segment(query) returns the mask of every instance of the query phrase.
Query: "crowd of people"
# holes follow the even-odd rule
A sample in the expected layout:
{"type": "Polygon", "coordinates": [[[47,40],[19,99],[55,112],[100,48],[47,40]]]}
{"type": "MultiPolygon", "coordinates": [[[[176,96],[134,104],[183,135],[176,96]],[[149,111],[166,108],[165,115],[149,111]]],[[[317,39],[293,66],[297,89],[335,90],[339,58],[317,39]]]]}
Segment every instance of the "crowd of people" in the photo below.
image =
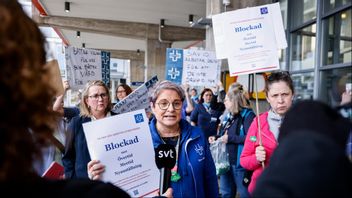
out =
{"type": "MultiPolygon", "coordinates": [[[[235,197],[237,193],[241,197],[344,197],[352,194],[352,190],[349,186],[352,178],[351,149],[351,92],[343,93],[341,106],[336,109],[317,101],[306,101],[294,103],[294,87],[290,74],[286,71],[274,71],[267,77],[265,84],[266,99],[271,108],[262,113],[254,112],[250,104],[249,94],[240,83],[229,84],[227,91],[204,87],[197,96],[198,90],[187,85],[181,86],[169,81],[158,82],[149,94],[149,102],[152,113],[149,126],[153,147],[158,148],[162,143],[174,146],[176,153],[176,163],[171,170],[172,174],[169,189],[160,196],[171,197],[235,197]],[[209,148],[216,140],[226,144],[226,152],[230,166],[227,172],[217,175],[213,157],[209,148]],[[248,188],[243,182],[246,172],[253,172],[248,188]]],[[[109,87],[99,80],[88,82],[83,90],[79,107],[65,107],[63,101],[65,93],[57,97],[54,89],[46,81],[49,72],[45,69],[46,60],[45,39],[37,26],[25,13],[17,1],[3,0],[0,5],[0,107],[2,114],[0,124],[0,190],[16,195],[22,193],[39,197],[71,197],[75,196],[92,197],[131,197],[126,192],[110,183],[100,181],[106,165],[90,157],[82,124],[116,115],[111,111],[114,104],[109,91],[109,87]],[[64,177],[60,180],[48,180],[40,177],[52,161],[56,161],[64,166],[64,177]],[[14,29],[19,33],[13,34],[14,29]],[[20,184],[21,192],[17,189],[20,184]]],[[[121,83],[115,91],[117,103],[133,92],[132,87],[121,83]]],[[[66,80],[64,84],[65,92],[70,88],[66,80]]]]}

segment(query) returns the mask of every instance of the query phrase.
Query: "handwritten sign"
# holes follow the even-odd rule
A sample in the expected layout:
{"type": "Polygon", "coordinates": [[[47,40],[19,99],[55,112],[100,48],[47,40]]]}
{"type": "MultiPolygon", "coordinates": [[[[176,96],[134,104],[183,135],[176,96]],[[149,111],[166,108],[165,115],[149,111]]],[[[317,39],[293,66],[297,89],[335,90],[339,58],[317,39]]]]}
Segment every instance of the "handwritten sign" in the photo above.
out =
{"type": "Polygon", "coordinates": [[[96,159],[105,165],[105,171],[102,175],[102,181],[110,182],[126,191],[132,197],[151,197],[157,195],[159,183],[159,171],[156,167],[152,140],[147,118],[144,109],[109,117],[92,122],[84,123],[83,127],[90,155],[92,159],[96,159]]]}
{"type": "Polygon", "coordinates": [[[148,95],[149,90],[151,89],[158,80],[157,76],[152,77],[152,78],[142,85],[135,90],[122,100],[117,103],[113,108],[112,111],[115,113],[119,114],[128,112],[140,109],[146,109],[147,112],[151,111],[150,110],[148,95]]]}
{"type": "Polygon", "coordinates": [[[110,79],[110,74],[109,70],[110,70],[109,64],[110,60],[110,53],[103,52],[98,50],[77,48],[76,47],[68,46],[65,51],[67,75],[67,79],[70,84],[71,89],[76,90],[84,88],[85,84],[90,81],[99,80],[105,80],[106,84],[110,79]]]}
{"type": "Polygon", "coordinates": [[[220,14],[212,16],[213,23],[216,53],[216,58],[228,58],[230,76],[275,70],[280,69],[278,58],[278,54],[277,50],[287,47],[287,44],[284,31],[279,3],[249,8],[241,9],[220,14]]]}
{"type": "Polygon", "coordinates": [[[213,51],[195,50],[188,49],[183,52],[184,56],[183,67],[182,84],[188,84],[192,86],[213,86],[218,82],[220,70],[220,61],[217,60],[213,51]]]}
{"type": "Polygon", "coordinates": [[[166,79],[173,82],[177,84],[188,84],[192,86],[214,86],[218,82],[220,74],[220,67],[221,62],[216,59],[214,52],[210,51],[199,50],[185,49],[185,50],[173,48],[167,48],[166,67],[166,79]]]}

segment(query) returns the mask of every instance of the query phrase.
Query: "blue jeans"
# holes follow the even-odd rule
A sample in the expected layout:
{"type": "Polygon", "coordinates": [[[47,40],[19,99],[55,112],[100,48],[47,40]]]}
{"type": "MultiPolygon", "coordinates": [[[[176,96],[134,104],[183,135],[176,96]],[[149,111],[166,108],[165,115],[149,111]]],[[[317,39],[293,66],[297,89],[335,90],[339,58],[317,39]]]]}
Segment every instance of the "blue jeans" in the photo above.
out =
{"type": "Polygon", "coordinates": [[[220,191],[222,198],[235,197],[236,195],[237,190],[241,198],[246,198],[250,197],[247,187],[244,186],[242,182],[243,180],[245,170],[243,169],[236,169],[236,165],[231,165],[229,171],[222,175],[220,175],[220,191]]]}

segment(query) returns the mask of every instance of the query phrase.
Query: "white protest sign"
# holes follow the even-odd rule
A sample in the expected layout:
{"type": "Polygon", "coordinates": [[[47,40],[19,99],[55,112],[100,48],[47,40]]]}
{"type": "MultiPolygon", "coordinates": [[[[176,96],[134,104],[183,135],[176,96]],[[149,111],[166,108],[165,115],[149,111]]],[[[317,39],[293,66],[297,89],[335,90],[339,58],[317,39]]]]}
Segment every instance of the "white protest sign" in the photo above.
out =
{"type": "Polygon", "coordinates": [[[72,46],[68,46],[65,51],[66,61],[67,75],[67,79],[70,84],[71,89],[76,90],[84,88],[85,84],[90,81],[97,80],[102,80],[102,68],[101,51],[97,50],[77,48],[72,46]]]}
{"type": "Polygon", "coordinates": [[[277,50],[283,48],[287,47],[287,44],[283,27],[280,8],[278,3],[267,5],[250,8],[241,9],[213,16],[213,20],[214,28],[219,28],[222,30],[214,30],[214,37],[220,36],[215,40],[217,57],[228,58],[230,76],[275,70],[279,68],[278,54],[277,50]],[[223,36],[226,39],[221,39],[223,36]]]}
{"type": "Polygon", "coordinates": [[[117,103],[113,108],[112,111],[115,113],[119,114],[128,112],[140,109],[147,109],[147,111],[150,107],[149,106],[148,93],[149,89],[153,87],[153,86],[158,80],[157,76],[155,76],[149,80],[145,83],[143,84],[135,90],[122,100],[117,103]]]}
{"type": "Polygon", "coordinates": [[[126,191],[132,197],[136,197],[153,196],[157,195],[159,184],[159,176],[160,174],[155,162],[155,157],[153,145],[147,118],[144,109],[113,116],[83,124],[83,127],[91,159],[99,160],[105,167],[105,171],[102,175],[102,181],[110,182],[126,191]]]}
{"type": "Polygon", "coordinates": [[[212,51],[185,49],[183,52],[184,57],[183,64],[182,84],[188,84],[192,86],[215,86],[219,79],[220,69],[220,61],[216,59],[215,55],[216,54],[212,51]]]}

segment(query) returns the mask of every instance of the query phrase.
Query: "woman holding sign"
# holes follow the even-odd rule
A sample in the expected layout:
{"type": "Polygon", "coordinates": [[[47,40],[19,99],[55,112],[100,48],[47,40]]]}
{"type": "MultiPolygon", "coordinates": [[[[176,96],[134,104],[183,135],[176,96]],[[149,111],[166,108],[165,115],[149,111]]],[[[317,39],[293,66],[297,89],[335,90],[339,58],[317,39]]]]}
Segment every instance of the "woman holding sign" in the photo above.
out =
{"type": "Polygon", "coordinates": [[[267,79],[265,88],[267,101],[270,103],[270,110],[259,115],[261,134],[258,133],[258,121],[257,123],[258,116],[253,121],[248,131],[242,153],[240,159],[240,163],[243,168],[254,171],[248,189],[251,194],[255,187],[256,180],[261,174],[263,170],[263,162],[266,167],[269,163],[270,158],[277,145],[277,140],[279,133],[279,128],[287,111],[291,107],[294,96],[294,89],[292,80],[289,73],[285,71],[281,71],[279,72],[273,72],[267,79]]]}
{"type": "MultiPolygon", "coordinates": [[[[171,185],[174,197],[218,197],[218,185],[215,167],[208,145],[207,141],[200,128],[191,126],[186,120],[181,119],[181,111],[183,102],[185,98],[183,89],[179,86],[169,81],[163,81],[157,84],[150,98],[150,103],[152,111],[155,116],[150,123],[150,128],[154,146],[156,149],[162,144],[166,144],[174,146],[176,151],[176,162],[174,166],[171,170],[171,185]]],[[[97,161],[93,160],[88,164],[89,174],[93,176],[93,179],[99,179],[100,174],[104,171],[104,166],[97,161]]]]}
{"type": "Polygon", "coordinates": [[[108,87],[101,81],[92,81],[87,84],[82,93],[82,99],[80,105],[80,116],[74,117],[71,121],[68,127],[68,134],[66,150],[62,160],[65,168],[65,178],[88,178],[87,169],[87,163],[91,160],[90,157],[83,129],[83,123],[84,123],[104,118],[115,114],[109,110],[111,110],[111,100],[108,87]]]}

